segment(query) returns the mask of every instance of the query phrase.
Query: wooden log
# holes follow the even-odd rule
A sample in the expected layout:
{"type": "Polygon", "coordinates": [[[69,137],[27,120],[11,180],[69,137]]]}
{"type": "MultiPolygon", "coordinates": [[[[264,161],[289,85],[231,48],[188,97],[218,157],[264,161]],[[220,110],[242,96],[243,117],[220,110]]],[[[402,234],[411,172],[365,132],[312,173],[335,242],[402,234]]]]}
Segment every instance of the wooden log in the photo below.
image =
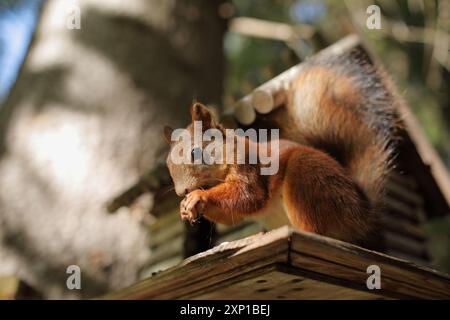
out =
{"type": "Polygon", "coordinates": [[[389,180],[393,181],[404,187],[410,189],[415,190],[419,187],[416,180],[412,174],[401,173],[394,171],[389,174],[389,180]]]}
{"type": "MultiPolygon", "coordinates": [[[[299,76],[303,69],[302,63],[290,68],[257,88],[251,93],[245,96],[236,103],[235,114],[236,117],[239,122],[245,125],[250,125],[256,118],[256,113],[252,113],[249,109],[249,107],[263,114],[268,113],[284,104],[286,101],[286,93],[292,82],[299,76]]],[[[326,56],[339,55],[349,51],[359,45],[359,38],[355,35],[349,35],[327,48],[316,54],[319,56],[326,56]]]]}
{"type": "Polygon", "coordinates": [[[382,233],[385,240],[386,246],[397,251],[402,252],[408,255],[418,257],[418,258],[428,260],[428,254],[426,244],[426,242],[417,240],[403,236],[400,234],[392,232],[386,230],[382,233]]]}
{"type": "Polygon", "coordinates": [[[266,114],[269,113],[286,102],[286,94],[289,89],[289,82],[281,82],[273,86],[262,86],[256,89],[251,95],[252,102],[251,103],[253,108],[258,112],[262,114],[266,114]]]}
{"type": "Polygon", "coordinates": [[[274,100],[272,92],[260,89],[258,89],[253,92],[251,96],[252,98],[251,104],[254,109],[260,113],[264,114],[268,113],[273,110],[274,106],[274,100]]]}
{"type": "Polygon", "coordinates": [[[236,119],[243,124],[250,125],[256,118],[256,113],[254,114],[248,111],[244,111],[249,114],[245,120],[249,120],[245,123],[243,123],[240,118],[242,117],[243,107],[246,110],[250,107],[254,110],[264,114],[270,112],[284,104],[286,100],[286,93],[292,81],[298,77],[303,68],[302,64],[299,64],[282,73],[264,84],[258,87],[251,93],[245,96],[237,102],[236,111],[236,119]],[[251,118],[252,122],[248,122],[251,118]]]}
{"type": "Polygon", "coordinates": [[[406,219],[402,219],[388,214],[389,213],[383,213],[381,217],[381,222],[384,229],[393,232],[404,235],[404,236],[418,240],[423,241],[427,240],[427,236],[425,233],[417,224],[413,223],[406,219]]]}
{"type": "Polygon", "coordinates": [[[419,223],[422,224],[426,222],[427,220],[427,215],[423,207],[419,206],[415,208],[415,212],[419,220],[419,223]]]}
{"type": "Polygon", "coordinates": [[[395,215],[400,216],[406,218],[415,223],[419,222],[419,218],[416,211],[417,207],[412,206],[405,203],[399,200],[388,195],[386,195],[385,198],[385,203],[389,213],[395,215]]]}
{"type": "Polygon", "coordinates": [[[247,96],[237,102],[234,112],[236,118],[238,122],[244,125],[249,125],[253,123],[255,121],[256,117],[256,113],[251,104],[251,96],[247,96]]]}
{"type": "Polygon", "coordinates": [[[391,197],[399,198],[409,204],[416,206],[423,206],[424,202],[424,200],[423,195],[421,195],[413,189],[403,185],[401,185],[391,180],[391,181],[388,182],[386,186],[388,193],[391,197]]]}

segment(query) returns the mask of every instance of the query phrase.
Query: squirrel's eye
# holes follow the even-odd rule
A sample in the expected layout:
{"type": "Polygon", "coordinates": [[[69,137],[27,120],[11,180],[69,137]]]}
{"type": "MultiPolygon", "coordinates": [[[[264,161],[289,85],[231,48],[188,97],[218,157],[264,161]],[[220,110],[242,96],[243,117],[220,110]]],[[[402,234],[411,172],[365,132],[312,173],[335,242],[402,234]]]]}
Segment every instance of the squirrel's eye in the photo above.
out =
{"type": "Polygon", "coordinates": [[[197,148],[193,148],[191,152],[191,159],[193,163],[196,162],[201,161],[202,159],[202,152],[201,148],[195,147],[197,148]]]}

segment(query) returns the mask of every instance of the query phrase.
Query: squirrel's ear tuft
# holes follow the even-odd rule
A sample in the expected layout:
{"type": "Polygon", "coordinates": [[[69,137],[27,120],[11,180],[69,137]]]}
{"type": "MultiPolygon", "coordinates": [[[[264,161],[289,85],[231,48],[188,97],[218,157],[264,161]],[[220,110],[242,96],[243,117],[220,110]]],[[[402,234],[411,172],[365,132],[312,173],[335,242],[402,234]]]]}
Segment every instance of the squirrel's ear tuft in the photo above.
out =
{"type": "Polygon", "coordinates": [[[202,121],[202,124],[204,128],[211,128],[215,126],[215,124],[211,114],[207,107],[202,104],[198,102],[195,102],[192,107],[191,110],[192,122],[197,121],[202,121]]]}
{"type": "Polygon", "coordinates": [[[174,129],[168,126],[165,126],[164,129],[164,137],[167,143],[171,144],[172,140],[171,142],[171,136],[174,129]]]}

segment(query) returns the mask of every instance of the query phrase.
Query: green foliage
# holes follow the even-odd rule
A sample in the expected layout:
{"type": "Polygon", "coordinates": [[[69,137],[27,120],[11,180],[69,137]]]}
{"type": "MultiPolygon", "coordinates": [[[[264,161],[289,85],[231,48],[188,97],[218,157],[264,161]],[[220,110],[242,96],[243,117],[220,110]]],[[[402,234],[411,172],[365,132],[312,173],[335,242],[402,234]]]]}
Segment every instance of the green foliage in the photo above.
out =
{"type": "MultiPolygon", "coordinates": [[[[289,47],[283,42],[276,40],[261,39],[249,37],[234,33],[228,33],[225,38],[225,47],[227,62],[227,72],[225,82],[225,105],[229,106],[237,99],[248,93],[257,86],[285,70],[297,62],[298,59],[289,47]]],[[[233,2],[237,16],[253,17],[264,20],[282,22],[289,21],[289,9],[290,1],[276,0],[242,0],[233,2]]]]}
{"type": "Polygon", "coordinates": [[[237,16],[244,16],[257,18],[261,19],[281,22],[288,21],[289,17],[289,8],[293,1],[279,0],[234,0],[233,3],[236,9],[237,16]]]}
{"type": "Polygon", "coordinates": [[[294,57],[292,57],[290,50],[284,43],[277,41],[271,41],[246,37],[235,34],[228,34],[225,40],[225,44],[228,59],[227,90],[233,97],[237,98],[249,92],[258,85],[270,79],[283,71],[292,65],[294,57]]]}

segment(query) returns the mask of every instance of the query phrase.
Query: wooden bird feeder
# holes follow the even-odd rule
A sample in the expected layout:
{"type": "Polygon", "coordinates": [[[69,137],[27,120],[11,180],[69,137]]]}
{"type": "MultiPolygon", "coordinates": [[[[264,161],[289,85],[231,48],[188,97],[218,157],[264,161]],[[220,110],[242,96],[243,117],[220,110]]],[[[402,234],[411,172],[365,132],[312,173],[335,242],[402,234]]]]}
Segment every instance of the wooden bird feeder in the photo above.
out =
{"type": "MultiPolygon", "coordinates": [[[[262,230],[256,223],[245,223],[235,226],[217,226],[219,246],[184,260],[182,256],[182,245],[184,237],[184,227],[179,218],[178,207],[174,206],[164,211],[150,228],[152,256],[143,275],[145,279],[130,287],[105,296],[106,299],[294,299],[400,299],[409,298],[432,299],[450,299],[450,279],[448,275],[430,269],[431,259],[427,247],[428,236],[422,229],[422,224],[431,218],[444,216],[450,213],[450,179],[447,171],[437,154],[426,138],[408,107],[402,103],[400,109],[406,128],[399,146],[396,169],[390,176],[387,186],[386,208],[382,213],[382,246],[376,252],[318,235],[297,231],[285,226],[262,235],[250,236],[262,230]],[[372,264],[381,269],[381,289],[369,290],[366,282],[369,276],[367,269],[372,264]]],[[[285,89],[302,71],[301,63],[257,88],[254,92],[242,98],[236,105],[233,115],[240,124],[250,127],[259,116],[272,111],[285,103],[285,89]]],[[[375,61],[356,36],[351,35],[322,51],[317,55],[339,55],[357,49],[371,61],[375,61]]],[[[137,185],[130,188],[136,195],[146,188],[137,185]]],[[[115,207],[124,203],[117,201],[115,207]]]]}

